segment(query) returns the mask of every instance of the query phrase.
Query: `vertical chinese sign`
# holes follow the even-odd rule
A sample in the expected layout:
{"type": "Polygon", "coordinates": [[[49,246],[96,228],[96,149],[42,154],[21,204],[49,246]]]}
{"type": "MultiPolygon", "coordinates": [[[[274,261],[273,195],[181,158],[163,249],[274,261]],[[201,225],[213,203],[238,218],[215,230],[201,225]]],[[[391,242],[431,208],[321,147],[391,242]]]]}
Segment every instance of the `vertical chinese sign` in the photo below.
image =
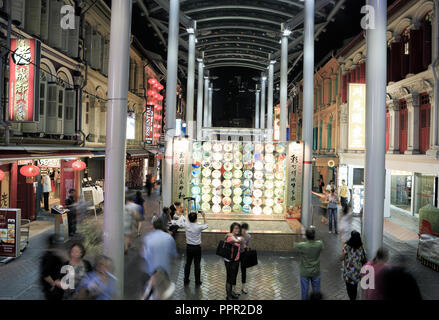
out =
{"type": "Polygon", "coordinates": [[[365,150],[365,125],[366,93],[366,84],[354,84],[350,83],[349,86],[349,125],[348,148],[350,150],[365,150]]]}
{"type": "Polygon", "coordinates": [[[23,39],[12,39],[11,41],[10,78],[9,111],[8,120],[15,122],[27,122],[38,121],[39,112],[38,108],[39,104],[39,78],[40,56],[41,49],[39,40],[23,39]]]}
{"type": "Polygon", "coordinates": [[[189,165],[189,155],[191,154],[189,141],[185,139],[181,140],[177,139],[174,139],[173,150],[173,197],[172,195],[173,202],[178,201],[182,202],[184,197],[189,196],[188,189],[187,191],[188,182],[187,184],[189,165]]]}
{"type": "Polygon", "coordinates": [[[291,113],[290,126],[290,139],[291,141],[295,141],[298,140],[297,120],[297,113],[291,113]]]}
{"type": "Polygon", "coordinates": [[[153,144],[154,136],[153,138],[154,130],[154,105],[146,105],[146,109],[144,115],[144,139],[147,144],[153,144]]]}
{"type": "Polygon", "coordinates": [[[287,209],[290,207],[295,207],[301,205],[302,197],[303,170],[303,161],[304,147],[302,142],[290,142],[288,150],[287,169],[288,167],[287,174],[288,174],[287,179],[287,209]]]}
{"type": "Polygon", "coordinates": [[[20,255],[21,221],[21,209],[0,209],[0,257],[4,257],[15,258],[20,255]]]}
{"type": "Polygon", "coordinates": [[[280,105],[276,105],[274,108],[274,117],[273,122],[274,120],[273,129],[274,129],[273,136],[273,140],[275,141],[279,141],[280,139],[280,105]]]}

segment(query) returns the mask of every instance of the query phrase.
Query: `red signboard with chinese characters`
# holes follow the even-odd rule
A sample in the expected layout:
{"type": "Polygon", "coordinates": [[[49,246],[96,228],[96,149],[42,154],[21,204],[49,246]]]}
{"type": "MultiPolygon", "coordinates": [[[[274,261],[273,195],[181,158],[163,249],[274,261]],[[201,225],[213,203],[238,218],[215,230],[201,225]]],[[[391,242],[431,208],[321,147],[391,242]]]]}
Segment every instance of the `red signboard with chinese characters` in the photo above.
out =
{"type": "Polygon", "coordinates": [[[9,113],[8,117],[9,121],[18,122],[27,122],[38,121],[39,111],[38,112],[39,100],[39,74],[40,54],[41,50],[39,41],[32,39],[12,39],[11,44],[10,73],[9,113]]]}
{"type": "Polygon", "coordinates": [[[297,130],[297,114],[295,113],[291,113],[290,126],[290,141],[294,141],[298,139],[297,130]]]}
{"type": "Polygon", "coordinates": [[[153,133],[154,135],[154,105],[146,105],[146,108],[144,116],[145,129],[144,130],[144,139],[147,144],[152,144],[154,139],[152,138],[154,138],[153,133]]]}
{"type": "Polygon", "coordinates": [[[15,258],[20,255],[20,243],[21,213],[21,209],[0,209],[0,257],[8,257],[15,258]]]}

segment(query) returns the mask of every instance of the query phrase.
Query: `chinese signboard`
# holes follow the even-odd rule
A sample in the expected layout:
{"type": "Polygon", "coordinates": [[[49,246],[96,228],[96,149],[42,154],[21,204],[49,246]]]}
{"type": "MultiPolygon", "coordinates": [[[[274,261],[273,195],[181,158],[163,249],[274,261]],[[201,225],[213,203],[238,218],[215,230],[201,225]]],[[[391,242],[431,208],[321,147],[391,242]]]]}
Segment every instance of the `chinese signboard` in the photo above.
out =
{"type": "Polygon", "coordinates": [[[151,144],[153,143],[154,125],[154,105],[146,105],[146,110],[144,116],[144,125],[145,123],[144,130],[144,139],[147,144],[151,144]]]}
{"type": "Polygon", "coordinates": [[[287,165],[288,170],[287,191],[287,207],[293,207],[301,205],[302,198],[303,168],[303,160],[304,148],[303,143],[291,142],[289,143],[287,165]]]}
{"type": "Polygon", "coordinates": [[[132,114],[127,116],[127,126],[126,139],[129,140],[134,140],[135,138],[135,114],[132,114]]]}
{"type": "Polygon", "coordinates": [[[189,166],[189,162],[188,155],[190,155],[189,145],[190,145],[188,140],[174,140],[174,144],[173,167],[173,202],[178,201],[182,202],[184,197],[188,196],[187,189],[187,182],[189,166]]]}
{"type": "Polygon", "coordinates": [[[9,117],[9,121],[24,122],[38,121],[39,111],[38,112],[39,100],[39,69],[41,48],[39,40],[21,39],[12,39],[11,42],[10,75],[9,117]]]}
{"type": "Polygon", "coordinates": [[[290,126],[290,131],[289,129],[290,136],[290,140],[295,141],[298,139],[297,120],[297,113],[291,113],[290,126]]]}
{"type": "Polygon", "coordinates": [[[60,167],[60,159],[39,159],[38,162],[38,166],[41,167],[58,168],[60,167]]]}
{"type": "Polygon", "coordinates": [[[4,174],[5,174],[4,178],[0,182],[0,197],[1,195],[0,202],[0,208],[8,208],[9,206],[9,196],[10,198],[9,192],[10,194],[9,185],[10,183],[9,172],[5,172],[4,174]]]}
{"type": "Polygon", "coordinates": [[[351,150],[365,150],[365,120],[366,98],[366,88],[365,84],[354,84],[350,83],[349,86],[349,127],[348,148],[351,150]]]}
{"type": "Polygon", "coordinates": [[[0,257],[9,257],[14,258],[20,256],[20,241],[21,233],[20,235],[21,221],[21,209],[0,209],[0,257]]]}

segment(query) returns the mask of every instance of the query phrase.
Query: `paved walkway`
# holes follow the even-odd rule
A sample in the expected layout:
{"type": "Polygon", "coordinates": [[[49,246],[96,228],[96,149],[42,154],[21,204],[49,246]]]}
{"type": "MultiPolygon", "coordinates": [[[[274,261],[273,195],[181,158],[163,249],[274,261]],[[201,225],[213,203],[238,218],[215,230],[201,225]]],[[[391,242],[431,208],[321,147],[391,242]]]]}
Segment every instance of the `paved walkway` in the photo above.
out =
{"type": "MultiPolygon", "coordinates": [[[[249,294],[240,297],[244,300],[275,299],[300,299],[299,268],[298,256],[294,254],[278,254],[259,252],[259,265],[248,270],[248,284],[249,294]]],[[[51,231],[49,230],[34,237],[22,257],[5,265],[0,265],[0,299],[44,299],[38,282],[39,270],[39,259],[45,247],[45,239],[51,231]]],[[[184,287],[183,281],[184,255],[175,260],[172,278],[176,285],[176,289],[173,299],[179,300],[200,299],[216,300],[225,298],[225,269],[223,261],[212,252],[204,252],[202,262],[202,286],[196,290],[192,272],[190,286],[184,287]]],[[[338,235],[328,234],[326,225],[321,224],[319,217],[314,219],[317,229],[317,237],[323,240],[325,247],[321,257],[322,279],[322,290],[325,299],[346,300],[345,286],[341,278],[341,264],[338,258],[341,248],[341,241],[338,235]]],[[[416,259],[416,246],[409,241],[400,241],[387,234],[384,238],[385,246],[390,250],[391,261],[395,261],[399,255],[404,256],[408,267],[417,280],[425,299],[439,299],[439,274],[421,265],[416,259]]],[[[126,257],[125,268],[125,299],[138,299],[141,293],[144,281],[142,272],[143,264],[139,251],[141,238],[137,238],[137,248],[131,249],[126,257]]],[[[158,194],[151,196],[148,202],[144,232],[151,230],[150,217],[159,210],[158,194]]],[[[354,223],[358,229],[360,224],[358,219],[354,223]]],[[[240,289],[240,273],[238,279],[238,289],[240,289]]]]}

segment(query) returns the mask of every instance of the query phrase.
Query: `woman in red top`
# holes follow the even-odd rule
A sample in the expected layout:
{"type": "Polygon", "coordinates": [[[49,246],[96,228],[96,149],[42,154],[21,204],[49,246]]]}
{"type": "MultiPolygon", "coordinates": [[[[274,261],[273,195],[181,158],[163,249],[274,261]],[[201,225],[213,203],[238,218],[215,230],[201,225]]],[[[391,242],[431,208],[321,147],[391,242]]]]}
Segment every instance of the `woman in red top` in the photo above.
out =
{"type": "Polygon", "coordinates": [[[237,253],[236,258],[232,261],[228,259],[224,259],[226,268],[227,278],[226,284],[227,300],[234,299],[238,299],[238,296],[232,291],[232,287],[236,285],[237,276],[239,267],[240,247],[242,240],[240,236],[241,232],[241,228],[240,224],[235,222],[231,225],[230,229],[230,233],[226,234],[226,242],[232,244],[237,247],[237,253]]]}

